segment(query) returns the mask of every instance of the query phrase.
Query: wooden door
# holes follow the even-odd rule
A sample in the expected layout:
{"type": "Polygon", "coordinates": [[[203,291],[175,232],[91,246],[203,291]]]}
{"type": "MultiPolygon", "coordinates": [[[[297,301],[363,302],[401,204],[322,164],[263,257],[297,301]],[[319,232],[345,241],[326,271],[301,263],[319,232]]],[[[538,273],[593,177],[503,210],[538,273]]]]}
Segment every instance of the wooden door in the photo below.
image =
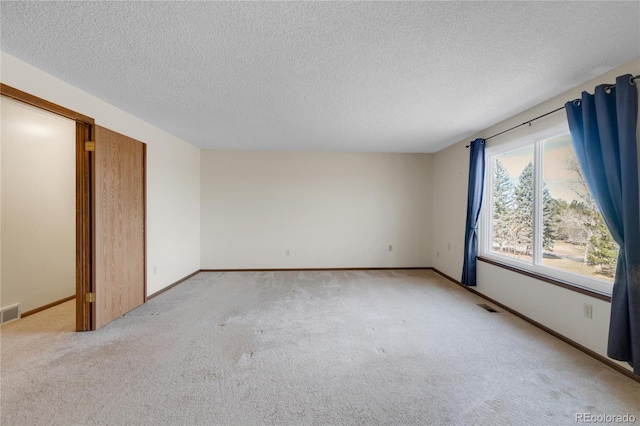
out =
{"type": "Polygon", "coordinates": [[[94,290],[95,300],[92,304],[92,329],[97,329],[144,303],[146,298],[145,211],[146,200],[145,193],[145,177],[146,145],[140,142],[102,127],[95,125],[94,180],[93,194],[94,200],[94,290]]]}

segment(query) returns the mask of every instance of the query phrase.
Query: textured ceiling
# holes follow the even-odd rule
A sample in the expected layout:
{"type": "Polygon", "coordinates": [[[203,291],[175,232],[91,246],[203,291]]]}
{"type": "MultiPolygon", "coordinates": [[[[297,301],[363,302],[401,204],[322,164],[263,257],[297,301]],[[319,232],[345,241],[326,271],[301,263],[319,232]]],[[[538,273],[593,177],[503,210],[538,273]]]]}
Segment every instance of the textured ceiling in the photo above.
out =
{"type": "Polygon", "coordinates": [[[390,152],[434,152],[640,56],[640,2],[147,2],[1,2],[0,49],[202,148],[268,150],[314,150],[390,152]]]}

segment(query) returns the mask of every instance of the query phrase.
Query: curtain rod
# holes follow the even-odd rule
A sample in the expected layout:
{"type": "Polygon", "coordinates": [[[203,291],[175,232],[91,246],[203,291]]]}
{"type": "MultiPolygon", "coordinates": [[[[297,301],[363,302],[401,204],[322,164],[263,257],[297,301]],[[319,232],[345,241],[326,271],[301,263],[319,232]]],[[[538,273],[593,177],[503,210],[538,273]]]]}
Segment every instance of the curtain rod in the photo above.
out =
{"type": "MultiPolygon", "coordinates": [[[[527,125],[531,125],[531,123],[537,120],[559,111],[565,109],[563,105],[562,107],[556,109],[552,111],[546,113],[527,121],[503,131],[486,138],[484,138],[485,141],[501,135],[517,128],[527,125]]],[[[636,80],[640,79],[640,74],[630,77],[631,84],[635,84],[636,80]]],[[[615,87],[615,83],[607,86],[607,90],[608,89],[615,87]]],[[[466,148],[470,148],[470,145],[467,145],[466,148]]]]}

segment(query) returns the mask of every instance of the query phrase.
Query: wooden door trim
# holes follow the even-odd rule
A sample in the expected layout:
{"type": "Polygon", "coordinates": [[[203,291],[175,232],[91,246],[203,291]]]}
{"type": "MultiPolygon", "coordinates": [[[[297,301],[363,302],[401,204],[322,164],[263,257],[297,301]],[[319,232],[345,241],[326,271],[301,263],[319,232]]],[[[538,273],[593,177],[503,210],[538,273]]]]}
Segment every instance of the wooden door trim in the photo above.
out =
{"type": "Polygon", "coordinates": [[[92,125],[94,124],[94,119],[69,109],[45,100],[7,85],[0,83],[0,94],[7,97],[11,98],[65,117],[78,122],[78,121],[92,125]]]}
{"type": "Polygon", "coordinates": [[[76,121],[76,264],[76,331],[83,331],[92,330],[90,305],[85,300],[85,294],[90,292],[93,287],[92,266],[92,223],[91,188],[92,180],[91,153],[85,150],[85,142],[90,141],[94,130],[94,119],[56,104],[4,84],[0,83],[0,95],[13,99],[76,121]]]}
{"type": "Polygon", "coordinates": [[[94,284],[93,271],[93,234],[92,230],[93,222],[92,185],[93,180],[92,173],[92,153],[85,150],[85,142],[91,140],[94,126],[81,122],[76,122],[76,255],[76,331],[88,331],[92,329],[91,312],[91,305],[85,300],[85,295],[93,291],[94,284]]]}
{"type": "Polygon", "coordinates": [[[144,271],[143,299],[143,303],[147,302],[147,241],[147,144],[143,142],[143,151],[142,155],[143,161],[143,166],[142,170],[143,176],[143,241],[143,253],[144,259],[143,263],[144,271]]]}

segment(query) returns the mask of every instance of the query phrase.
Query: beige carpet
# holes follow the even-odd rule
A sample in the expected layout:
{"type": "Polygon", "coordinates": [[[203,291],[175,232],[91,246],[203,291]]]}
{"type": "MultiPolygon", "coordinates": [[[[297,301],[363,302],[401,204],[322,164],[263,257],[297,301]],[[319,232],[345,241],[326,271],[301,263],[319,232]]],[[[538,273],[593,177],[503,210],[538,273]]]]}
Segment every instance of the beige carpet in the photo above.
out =
{"type": "Polygon", "coordinates": [[[322,271],[310,272],[201,273],[96,332],[74,333],[73,301],[1,327],[1,424],[212,424],[235,425],[272,424],[528,424],[575,424],[576,412],[597,415],[633,414],[640,424],[640,384],[506,312],[490,313],[475,305],[484,301],[429,271],[322,271]]]}

